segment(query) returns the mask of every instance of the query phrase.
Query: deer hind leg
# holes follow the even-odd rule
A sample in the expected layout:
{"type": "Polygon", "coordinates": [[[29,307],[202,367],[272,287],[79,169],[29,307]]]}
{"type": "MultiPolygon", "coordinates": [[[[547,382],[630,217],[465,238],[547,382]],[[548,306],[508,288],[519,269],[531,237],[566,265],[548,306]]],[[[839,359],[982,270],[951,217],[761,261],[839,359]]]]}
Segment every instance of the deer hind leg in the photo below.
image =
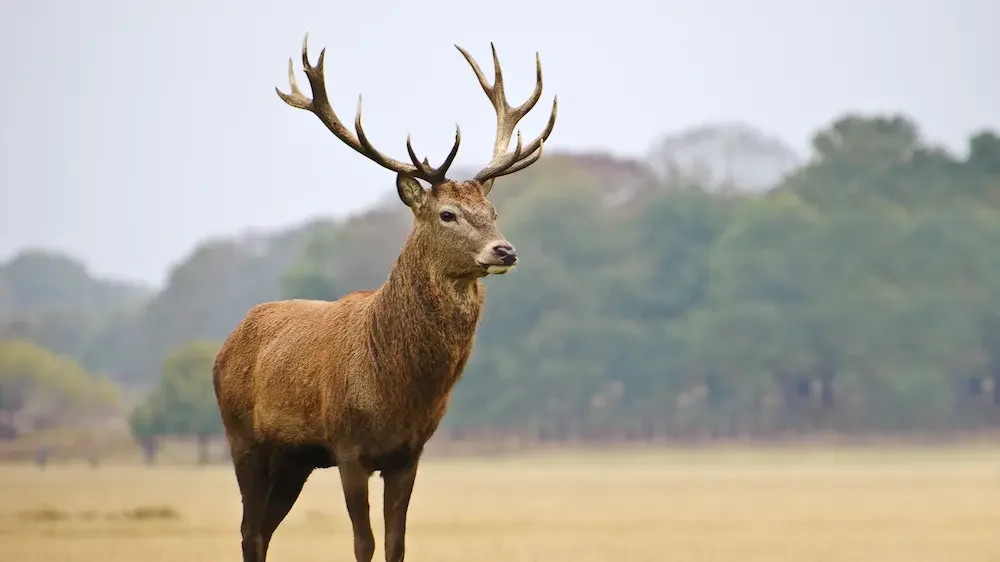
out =
{"type": "Polygon", "coordinates": [[[266,554],[266,545],[261,530],[263,519],[271,488],[269,476],[269,457],[266,451],[258,447],[242,448],[233,445],[233,461],[243,505],[243,516],[241,526],[243,562],[265,562],[266,554]]]}
{"type": "Polygon", "coordinates": [[[369,562],[373,559],[375,548],[375,541],[370,521],[369,496],[369,490],[368,486],[371,473],[356,460],[347,462],[338,462],[339,470],[347,508],[352,524],[356,562],[369,562]]]}
{"type": "Polygon", "coordinates": [[[270,493],[267,500],[262,519],[261,532],[265,553],[276,529],[288,514],[299,496],[307,479],[313,470],[311,465],[287,458],[276,457],[272,463],[270,478],[270,493]]]}

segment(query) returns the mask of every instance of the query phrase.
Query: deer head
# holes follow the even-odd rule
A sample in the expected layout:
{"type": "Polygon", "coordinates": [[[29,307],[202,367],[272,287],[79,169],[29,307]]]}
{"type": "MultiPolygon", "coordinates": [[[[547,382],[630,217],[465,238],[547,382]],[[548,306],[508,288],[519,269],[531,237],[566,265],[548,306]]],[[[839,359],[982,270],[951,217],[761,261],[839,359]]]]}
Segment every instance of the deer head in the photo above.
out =
{"type": "Polygon", "coordinates": [[[328,100],[323,70],[325,48],[321,51],[316,66],[309,63],[306,33],[302,49],[302,65],[310,84],[312,99],[306,97],[298,88],[291,58],[289,64],[290,95],[276,90],[281,99],[290,106],[310,111],[340,140],[359,153],[385,168],[395,172],[398,196],[414,213],[414,228],[411,238],[445,276],[460,278],[506,273],[517,263],[516,251],[497,228],[495,207],[486,199],[496,178],[522,170],[540,159],[545,142],[553,130],[557,113],[557,98],[553,99],[552,113],[542,133],[524,147],[519,131],[514,152],[507,152],[516,124],[537,104],[542,92],[542,74],[540,58],[536,52],[536,86],[526,102],[512,109],[504,94],[502,73],[495,49],[491,43],[495,73],[494,85],[490,85],[476,62],[468,52],[456,45],[474,71],[481,86],[495,108],[497,123],[492,160],[469,181],[457,182],[447,178],[446,174],[458,151],[462,135],[457,125],[454,144],[441,165],[433,168],[425,157],[422,162],[416,155],[408,134],[406,145],[410,163],[398,161],[383,154],[373,147],[364,133],[361,120],[362,105],[359,97],[353,133],[340,121],[328,100]],[[424,188],[418,180],[429,183],[429,188],[424,188]]]}

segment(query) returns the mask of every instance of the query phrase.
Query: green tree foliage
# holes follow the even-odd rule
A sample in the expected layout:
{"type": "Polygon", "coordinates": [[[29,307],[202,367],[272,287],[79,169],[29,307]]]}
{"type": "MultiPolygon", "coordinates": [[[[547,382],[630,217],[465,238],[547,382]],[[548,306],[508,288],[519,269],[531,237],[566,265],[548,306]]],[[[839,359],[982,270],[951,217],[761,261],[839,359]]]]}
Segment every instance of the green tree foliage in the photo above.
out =
{"type": "Polygon", "coordinates": [[[258,303],[281,298],[280,279],[294,258],[314,235],[330,230],[331,226],[324,221],[305,225],[273,236],[247,235],[235,240],[212,240],[201,245],[171,271],[164,289],[141,308],[118,316],[108,323],[91,349],[96,363],[130,381],[144,383],[154,380],[166,358],[177,348],[194,339],[223,340],[250,308],[258,303]]]}
{"type": "MultiPolygon", "coordinates": [[[[986,130],[970,136],[967,156],[960,158],[925,141],[916,123],[903,116],[849,114],[814,134],[811,154],[794,170],[783,148],[754,139],[735,145],[719,130],[676,136],[657,145],[661,160],[691,164],[659,176],[642,163],[592,155],[549,155],[534,167],[499,180],[492,194],[503,231],[517,247],[522,263],[510,276],[486,279],[488,302],[466,375],[457,387],[443,429],[457,433],[501,430],[543,438],[761,436],[817,432],[955,431],[1000,424],[1000,137],[986,130]],[[737,189],[740,178],[724,178],[723,185],[697,185],[701,163],[728,162],[731,146],[743,146],[735,171],[756,177],[757,154],[767,175],[784,177],[767,193],[737,189]]],[[[220,430],[210,384],[212,346],[200,343],[170,354],[193,339],[223,340],[253,304],[283,297],[335,299],[354,290],[376,288],[385,278],[410,230],[410,213],[394,199],[342,222],[309,224],[280,234],[205,243],[174,269],[164,290],[146,302],[132,301],[96,317],[80,306],[58,308],[47,303],[97,302],[74,293],[73,283],[87,283],[70,265],[22,260],[0,278],[1,338],[28,338],[134,382],[158,381],[147,402],[132,414],[135,437],[153,447],[158,436],[170,434],[211,435],[220,430]]]]}
{"type": "Polygon", "coordinates": [[[37,251],[25,251],[12,259],[0,268],[0,275],[14,298],[15,310],[20,311],[51,310],[63,310],[71,308],[95,309],[103,307],[117,300],[118,296],[114,295],[109,285],[103,285],[92,278],[81,263],[59,254],[37,251]]]}
{"type": "Polygon", "coordinates": [[[0,437],[13,437],[20,433],[74,424],[91,417],[113,413],[118,400],[118,389],[106,378],[88,373],[73,359],[55,354],[47,349],[27,340],[0,341],[0,437]]]}
{"type": "MultiPolygon", "coordinates": [[[[446,425],[450,430],[502,429],[553,438],[631,435],[639,437],[800,433],[820,430],[859,431],[941,430],[985,423],[1000,398],[988,396],[1000,381],[1000,341],[987,338],[1000,292],[1000,214],[993,201],[1000,178],[1000,141],[990,133],[976,134],[964,162],[924,142],[916,125],[905,117],[847,115],[815,135],[812,158],[764,196],[712,193],[693,188],[655,190],[622,202],[614,196],[623,186],[598,180],[599,172],[572,169],[571,158],[552,158],[518,177],[506,178],[494,191],[504,232],[517,246],[524,262],[511,276],[488,280],[488,305],[467,374],[456,390],[446,425]]],[[[335,299],[352,290],[378,286],[403,237],[389,227],[376,244],[378,223],[371,221],[317,241],[288,272],[285,295],[335,299]],[[371,260],[344,261],[341,256],[360,254],[371,260]]]]}
{"type": "Polygon", "coordinates": [[[310,238],[289,269],[284,272],[280,281],[283,294],[293,294],[301,298],[329,299],[331,295],[341,296],[359,287],[377,286],[384,281],[393,262],[408,233],[412,220],[406,211],[395,208],[373,210],[351,218],[339,226],[318,231],[310,238]]]}
{"type": "Polygon", "coordinates": [[[163,424],[166,416],[158,416],[157,408],[148,400],[138,406],[130,413],[128,421],[131,432],[134,438],[140,446],[146,464],[153,464],[159,447],[159,438],[167,433],[163,424]]]}
{"type": "Polygon", "coordinates": [[[132,284],[96,279],[89,274],[83,264],[58,253],[27,250],[0,266],[0,339],[26,338],[59,354],[75,357],[89,370],[107,371],[110,366],[96,360],[95,350],[101,347],[101,334],[120,316],[132,307],[142,304],[148,296],[147,289],[132,284]]]}
{"type": "Polygon", "coordinates": [[[157,439],[166,436],[197,436],[199,447],[199,463],[207,463],[207,446],[210,438],[222,435],[223,430],[212,383],[212,368],[219,346],[211,341],[195,340],[178,349],[167,358],[158,384],[143,402],[131,413],[130,422],[133,435],[143,448],[149,461],[155,453],[157,439]]]}

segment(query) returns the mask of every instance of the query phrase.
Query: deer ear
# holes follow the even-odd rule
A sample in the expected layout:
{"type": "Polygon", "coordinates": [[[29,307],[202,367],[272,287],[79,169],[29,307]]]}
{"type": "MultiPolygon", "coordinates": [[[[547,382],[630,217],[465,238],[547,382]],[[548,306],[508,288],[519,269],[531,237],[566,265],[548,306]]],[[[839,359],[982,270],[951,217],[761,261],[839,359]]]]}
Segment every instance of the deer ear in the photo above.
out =
{"type": "Polygon", "coordinates": [[[427,194],[426,191],[415,178],[405,174],[399,173],[396,179],[397,192],[401,200],[413,210],[417,210],[425,204],[427,194]]]}

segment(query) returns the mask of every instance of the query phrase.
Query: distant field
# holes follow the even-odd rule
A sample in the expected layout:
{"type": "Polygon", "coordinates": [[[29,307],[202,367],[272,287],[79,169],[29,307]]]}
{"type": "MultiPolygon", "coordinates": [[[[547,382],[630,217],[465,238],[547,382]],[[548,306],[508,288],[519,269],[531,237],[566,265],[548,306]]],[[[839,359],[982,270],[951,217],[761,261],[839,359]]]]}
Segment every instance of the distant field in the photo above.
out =
{"type": "MultiPolygon", "coordinates": [[[[796,450],[563,454],[495,460],[430,460],[423,466],[411,508],[407,562],[526,561],[653,561],[1000,562],[1000,450],[979,449],[873,451],[796,450]]],[[[96,470],[81,466],[53,466],[44,471],[25,466],[0,466],[0,559],[21,562],[239,561],[240,498],[229,468],[106,466],[96,470]]],[[[269,561],[353,560],[349,525],[335,469],[315,472],[289,517],[274,536],[269,561]]],[[[381,481],[374,478],[372,508],[377,536],[381,535],[381,481]]],[[[376,561],[383,557],[380,538],[376,561]]]]}

